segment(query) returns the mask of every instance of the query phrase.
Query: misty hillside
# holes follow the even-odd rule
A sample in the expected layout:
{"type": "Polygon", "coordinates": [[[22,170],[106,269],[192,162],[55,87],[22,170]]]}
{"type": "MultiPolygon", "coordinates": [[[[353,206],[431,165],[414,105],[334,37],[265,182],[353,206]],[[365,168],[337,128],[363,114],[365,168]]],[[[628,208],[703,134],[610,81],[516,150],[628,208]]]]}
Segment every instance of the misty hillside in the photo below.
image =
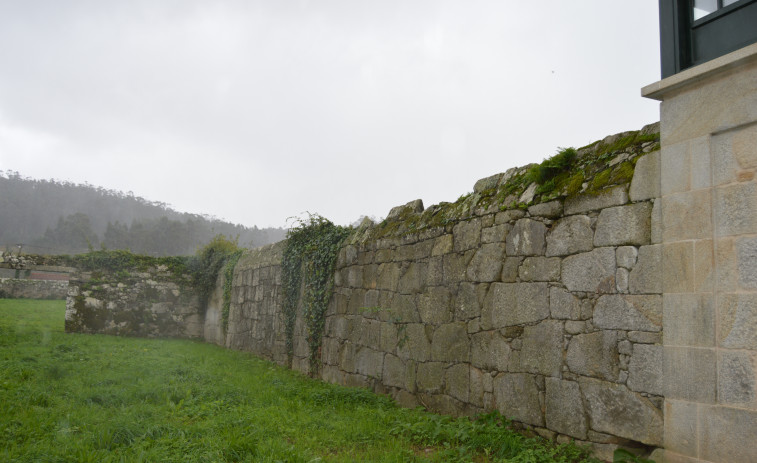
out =
{"type": "Polygon", "coordinates": [[[177,212],[163,203],[150,201],[132,194],[97,187],[53,180],[38,180],[22,177],[15,171],[0,172],[0,251],[15,249],[17,244],[23,244],[24,252],[42,254],[68,254],[84,252],[91,248],[128,249],[137,253],[153,255],[192,255],[197,248],[219,233],[239,240],[240,246],[255,247],[278,241],[285,237],[286,230],[278,228],[251,228],[222,221],[213,217],[177,212]]]}

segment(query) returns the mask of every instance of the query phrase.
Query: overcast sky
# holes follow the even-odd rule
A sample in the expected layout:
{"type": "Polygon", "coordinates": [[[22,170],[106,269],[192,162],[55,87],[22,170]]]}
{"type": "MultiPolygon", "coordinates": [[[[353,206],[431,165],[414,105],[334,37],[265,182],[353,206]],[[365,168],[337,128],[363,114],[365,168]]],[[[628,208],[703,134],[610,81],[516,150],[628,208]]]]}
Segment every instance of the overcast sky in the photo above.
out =
{"type": "Polygon", "coordinates": [[[212,215],[249,226],[285,226],[288,217],[310,211],[345,225],[364,215],[384,217],[393,206],[421,198],[427,206],[468,193],[477,179],[549,157],[560,147],[584,145],[614,133],[637,129],[660,118],[658,103],[640,97],[640,87],[660,79],[657,0],[516,1],[512,0],[265,0],[110,0],[0,0],[0,170],[14,170],[28,177],[89,183],[168,203],[178,210],[212,215]]]}

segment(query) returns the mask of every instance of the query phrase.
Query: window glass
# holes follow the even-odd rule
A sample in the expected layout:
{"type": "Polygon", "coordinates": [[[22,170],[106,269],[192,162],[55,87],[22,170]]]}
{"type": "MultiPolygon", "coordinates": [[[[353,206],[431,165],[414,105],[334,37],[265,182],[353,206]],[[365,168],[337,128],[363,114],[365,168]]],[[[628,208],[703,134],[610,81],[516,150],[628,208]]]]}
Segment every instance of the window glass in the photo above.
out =
{"type": "Polygon", "coordinates": [[[693,13],[694,20],[697,20],[709,14],[714,12],[718,9],[717,0],[694,0],[693,13]]]}
{"type": "Polygon", "coordinates": [[[723,2],[723,6],[727,6],[737,2],[738,0],[724,0],[723,2]]]}

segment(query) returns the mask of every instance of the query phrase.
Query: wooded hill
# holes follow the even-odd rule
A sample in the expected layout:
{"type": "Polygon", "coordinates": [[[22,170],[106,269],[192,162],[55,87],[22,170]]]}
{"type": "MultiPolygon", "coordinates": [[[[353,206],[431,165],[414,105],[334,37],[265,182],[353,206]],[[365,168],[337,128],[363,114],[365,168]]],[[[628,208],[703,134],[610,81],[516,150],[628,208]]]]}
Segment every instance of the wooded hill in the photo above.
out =
{"type": "Polygon", "coordinates": [[[237,238],[240,246],[255,247],[278,241],[285,237],[286,229],[249,227],[229,223],[210,216],[184,213],[173,210],[165,203],[150,201],[132,194],[89,185],[53,180],[39,180],[23,177],[17,171],[0,172],[0,251],[17,250],[17,244],[23,244],[23,251],[38,254],[73,254],[93,249],[127,249],[137,253],[157,256],[194,254],[197,249],[217,234],[223,234],[232,239],[237,238]]]}

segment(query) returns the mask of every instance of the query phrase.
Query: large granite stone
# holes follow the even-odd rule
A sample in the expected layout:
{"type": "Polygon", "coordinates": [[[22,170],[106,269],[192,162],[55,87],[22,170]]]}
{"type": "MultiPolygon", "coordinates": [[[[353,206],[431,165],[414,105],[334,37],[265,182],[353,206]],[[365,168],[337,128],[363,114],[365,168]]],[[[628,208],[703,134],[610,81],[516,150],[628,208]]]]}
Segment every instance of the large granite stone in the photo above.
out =
{"type": "Polygon", "coordinates": [[[651,214],[652,204],[648,202],[642,202],[629,205],[607,208],[601,211],[597,220],[596,229],[594,236],[594,246],[646,245],[650,243],[651,235],[651,214]]]}
{"type": "Polygon", "coordinates": [[[534,220],[525,218],[517,221],[514,227],[508,234],[506,240],[506,252],[508,256],[544,255],[545,249],[546,226],[541,222],[534,220]]]}
{"type": "Polygon", "coordinates": [[[604,295],[599,298],[595,306],[593,323],[597,328],[641,331],[660,331],[662,327],[662,296],[656,295],[604,295]]]}
{"type": "Polygon", "coordinates": [[[629,388],[634,391],[660,395],[664,395],[663,380],[663,348],[659,345],[635,344],[632,353],[628,368],[628,377],[627,384],[629,388]]]}
{"type": "Polygon", "coordinates": [[[598,210],[614,206],[622,205],[627,203],[629,199],[625,184],[615,187],[603,190],[596,194],[577,195],[567,198],[564,205],[564,211],[565,215],[571,215],[583,213],[594,210],[598,210]]]}
{"type": "Polygon", "coordinates": [[[578,215],[574,216],[569,216],[558,220],[546,238],[546,256],[559,256],[572,254],[589,251],[593,250],[593,231],[591,227],[591,221],[589,217],[585,215],[578,215]]]}
{"type": "Polygon", "coordinates": [[[579,384],[573,381],[565,381],[555,378],[546,378],[545,382],[546,390],[545,409],[546,425],[548,429],[579,439],[586,439],[588,425],[582,401],[579,384]]]}
{"type": "Polygon", "coordinates": [[[510,346],[501,335],[496,331],[482,331],[471,336],[471,364],[476,367],[486,370],[507,371],[511,350],[510,346]]]}
{"type": "Polygon", "coordinates": [[[584,398],[593,430],[617,436],[655,446],[661,446],[663,442],[663,414],[650,401],[621,385],[589,378],[581,378],[579,382],[584,398]]]}
{"type": "Polygon", "coordinates": [[[617,380],[619,370],[618,343],[617,331],[597,331],[592,333],[576,335],[570,341],[567,352],[566,363],[571,372],[584,376],[588,376],[613,381],[617,380]]]}
{"type": "Polygon", "coordinates": [[[563,323],[555,320],[546,320],[536,325],[524,327],[522,338],[522,347],[518,355],[521,371],[556,377],[560,376],[563,359],[563,323]]]}
{"type": "Polygon", "coordinates": [[[534,322],[542,320],[549,316],[549,291],[547,283],[492,283],[485,299],[482,314],[481,325],[483,329],[500,328],[534,322]]]}
{"type": "Polygon", "coordinates": [[[630,200],[635,202],[660,197],[660,151],[654,151],[639,158],[636,163],[634,173],[629,190],[629,196],[630,200]]]}
{"type": "Polygon", "coordinates": [[[481,233],[481,219],[472,219],[472,220],[460,222],[453,227],[453,247],[455,252],[461,252],[478,247],[480,243],[481,233]]]}
{"type": "Polygon", "coordinates": [[[615,291],[615,279],[616,269],[614,248],[606,247],[604,248],[597,248],[591,251],[566,257],[562,263],[561,275],[564,285],[571,291],[579,291],[597,293],[611,293],[615,291]]]}
{"type": "Polygon", "coordinates": [[[638,256],[629,276],[629,292],[633,294],[662,294],[662,245],[651,245],[649,246],[643,246],[638,249],[638,256]]]}
{"type": "Polygon", "coordinates": [[[431,352],[432,360],[438,361],[455,362],[469,362],[470,344],[465,323],[459,322],[457,323],[445,324],[436,328],[433,335],[431,345],[431,352]]]}
{"type": "Polygon", "coordinates": [[[510,373],[498,375],[494,380],[494,394],[498,410],[504,415],[513,420],[536,426],[544,426],[544,419],[540,403],[538,386],[534,376],[527,374],[510,373]]]}
{"type": "Polygon", "coordinates": [[[503,243],[482,244],[475,253],[467,269],[467,276],[469,280],[477,282],[490,282],[499,280],[502,267],[503,258],[505,247],[503,243]]]}
{"type": "Polygon", "coordinates": [[[559,281],[560,275],[561,260],[557,257],[547,258],[549,257],[536,256],[525,258],[519,269],[520,280],[526,282],[531,281],[559,281]]]}

